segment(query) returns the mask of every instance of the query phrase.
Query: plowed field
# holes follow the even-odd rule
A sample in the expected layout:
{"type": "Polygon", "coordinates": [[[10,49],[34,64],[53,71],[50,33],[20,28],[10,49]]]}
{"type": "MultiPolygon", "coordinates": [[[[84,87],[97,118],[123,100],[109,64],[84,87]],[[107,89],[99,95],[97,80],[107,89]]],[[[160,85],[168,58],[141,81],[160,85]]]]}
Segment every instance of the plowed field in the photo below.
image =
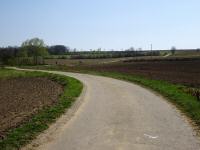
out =
{"type": "Polygon", "coordinates": [[[23,78],[0,79],[0,133],[1,139],[9,129],[19,126],[23,122],[28,120],[30,116],[36,113],[42,108],[50,106],[56,103],[58,100],[59,95],[63,92],[63,87],[57,83],[50,80],[46,78],[36,77],[35,78],[29,77],[23,78]]]}

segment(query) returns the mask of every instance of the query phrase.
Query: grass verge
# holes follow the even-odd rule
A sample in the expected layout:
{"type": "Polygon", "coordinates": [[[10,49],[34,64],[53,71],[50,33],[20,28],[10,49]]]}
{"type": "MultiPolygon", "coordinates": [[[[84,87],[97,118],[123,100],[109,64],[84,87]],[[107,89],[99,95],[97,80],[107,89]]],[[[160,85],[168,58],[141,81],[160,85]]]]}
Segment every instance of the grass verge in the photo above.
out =
{"type": "Polygon", "coordinates": [[[81,82],[73,78],[61,75],[49,74],[51,73],[35,72],[21,71],[6,69],[0,69],[0,78],[9,78],[30,77],[48,77],[48,78],[61,84],[64,86],[64,91],[62,95],[59,99],[58,103],[53,106],[45,108],[35,115],[31,117],[29,121],[14,129],[11,129],[8,133],[5,139],[1,140],[0,143],[0,149],[3,150],[9,150],[18,149],[32,140],[40,133],[46,129],[47,129],[50,124],[54,122],[55,122],[56,118],[57,118],[66,111],[66,109],[70,107],[75,100],[80,94],[82,90],[83,86],[81,82]]]}

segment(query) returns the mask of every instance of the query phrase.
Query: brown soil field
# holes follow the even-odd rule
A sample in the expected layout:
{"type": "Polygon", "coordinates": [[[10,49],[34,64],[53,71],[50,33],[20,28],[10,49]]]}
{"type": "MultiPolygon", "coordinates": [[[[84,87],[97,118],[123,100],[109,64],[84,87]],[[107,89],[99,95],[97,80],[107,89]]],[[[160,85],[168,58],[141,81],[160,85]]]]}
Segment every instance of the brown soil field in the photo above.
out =
{"type": "Polygon", "coordinates": [[[63,65],[70,66],[85,65],[85,66],[90,65],[95,65],[104,64],[113,63],[125,60],[127,60],[127,58],[108,58],[106,59],[45,59],[45,64],[52,65],[63,65]]]}
{"type": "Polygon", "coordinates": [[[38,112],[42,108],[53,105],[54,104],[58,101],[59,95],[63,92],[63,88],[61,85],[46,78],[42,78],[38,77],[36,78],[32,78],[28,77],[30,78],[18,78],[4,79],[0,79],[0,133],[0,137],[4,137],[7,131],[12,128],[19,126],[23,122],[28,120],[30,116],[38,112]]]}
{"type": "Polygon", "coordinates": [[[123,62],[114,64],[106,65],[100,65],[84,67],[84,69],[95,71],[96,71],[117,72],[144,76],[152,79],[169,81],[169,82],[181,84],[193,87],[200,87],[200,60],[193,60],[189,61],[149,61],[133,62],[127,63],[129,62],[123,62]]]}
{"type": "Polygon", "coordinates": [[[141,75],[151,79],[160,80],[164,80],[173,83],[184,85],[191,87],[200,88],[200,58],[190,58],[192,57],[182,59],[178,58],[168,58],[152,57],[154,58],[148,57],[142,57],[138,58],[124,58],[120,60],[115,61],[111,61],[113,63],[109,63],[108,59],[107,61],[108,63],[102,63],[103,61],[104,60],[100,60],[90,59],[90,61],[84,59],[80,60],[84,63],[80,64],[76,63],[78,64],[69,65],[75,61],[74,59],[71,63],[70,60],[66,60],[60,61],[60,64],[54,65],[55,61],[57,61],[57,59],[53,60],[49,60],[49,64],[54,64],[53,66],[42,66],[32,67],[30,68],[41,69],[49,69],[67,71],[73,71],[77,72],[82,71],[94,71],[113,72],[124,73],[132,75],[141,75]],[[101,63],[97,64],[96,61],[102,61],[101,63]]]}

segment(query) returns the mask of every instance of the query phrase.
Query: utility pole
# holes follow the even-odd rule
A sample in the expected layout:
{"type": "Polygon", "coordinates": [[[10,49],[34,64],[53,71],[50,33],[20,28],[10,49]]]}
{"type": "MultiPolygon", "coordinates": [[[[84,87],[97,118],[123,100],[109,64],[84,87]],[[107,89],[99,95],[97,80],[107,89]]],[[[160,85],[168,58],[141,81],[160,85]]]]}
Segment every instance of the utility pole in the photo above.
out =
{"type": "Polygon", "coordinates": [[[151,43],[151,59],[153,54],[152,53],[153,49],[153,45],[151,43]]]}

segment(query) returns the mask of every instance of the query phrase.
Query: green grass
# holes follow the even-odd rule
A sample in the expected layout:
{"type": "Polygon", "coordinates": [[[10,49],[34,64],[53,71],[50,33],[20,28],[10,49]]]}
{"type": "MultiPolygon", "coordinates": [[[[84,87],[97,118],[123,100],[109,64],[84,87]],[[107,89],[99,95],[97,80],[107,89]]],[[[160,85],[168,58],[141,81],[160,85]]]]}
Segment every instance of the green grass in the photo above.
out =
{"type": "Polygon", "coordinates": [[[64,91],[62,95],[59,99],[59,102],[53,106],[46,108],[45,108],[35,115],[27,122],[21,125],[20,127],[10,130],[7,135],[6,138],[0,141],[0,149],[3,150],[9,150],[18,149],[32,140],[40,133],[46,129],[47,129],[50,124],[54,122],[55,122],[56,118],[57,118],[66,111],[66,109],[70,107],[75,100],[80,94],[82,90],[83,86],[81,82],[73,78],[60,75],[38,72],[32,72],[20,71],[5,69],[0,69],[0,78],[9,78],[30,77],[48,77],[48,78],[61,84],[64,86],[64,91]]]}

